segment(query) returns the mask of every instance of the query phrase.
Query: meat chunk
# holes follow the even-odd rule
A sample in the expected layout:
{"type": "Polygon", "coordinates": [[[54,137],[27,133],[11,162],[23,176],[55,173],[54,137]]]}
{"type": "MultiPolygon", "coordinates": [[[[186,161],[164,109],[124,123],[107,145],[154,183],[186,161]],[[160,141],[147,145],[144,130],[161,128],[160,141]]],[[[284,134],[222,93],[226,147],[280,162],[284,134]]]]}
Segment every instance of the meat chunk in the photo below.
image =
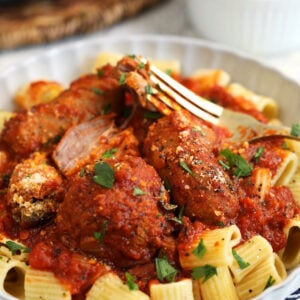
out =
{"type": "Polygon", "coordinates": [[[14,219],[22,228],[27,228],[42,222],[54,216],[59,202],[62,200],[63,194],[63,180],[54,167],[48,164],[45,154],[39,153],[35,153],[32,157],[18,164],[13,171],[9,184],[7,196],[8,204],[11,208],[14,219]]]}
{"type": "MultiPolygon", "coordinates": [[[[120,107],[116,104],[120,99],[119,83],[115,80],[103,78],[98,78],[98,81],[104,82],[109,81],[109,84],[105,90],[100,90],[96,87],[82,87],[81,83],[73,82],[70,89],[63,92],[54,100],[50,102],[37,105],[28,110],[20,112],[6,122],[1,136],[2,140],[6,143],[15,154],[23,157],[27,157],[35,151],[48,149],[52,150],[52,145],[57,143],[65,131],[72,126],[91,119],[98,115],[102,114],[110,105],[120,107]]],[[[97,81],[94,77],[93,82],[97,81]]]]}
{"type": "Polygon", "coordinates": [[[52,156],[60,170],[64,175],[69,176],[88,163],[91,159],[92,156],[98,159],[107,151],[112,151],[116,155],[122,155],[126,154],[135,155],[139,155],[138,147],[138,142],[132,133],[129,129],[120,132],[115,126],[111,115],[107,115],[103,116],[100,116],[90,121],[71,127],[65,134],[57,146],[52,156]]]}
{"type": "Polygon", "coordinates": [[[144,152],[147,159],[151,165],[153,165],[161,176],[163,180],[167,181],[171,184],[172,197],[179,206],[184,206],[184,213],[192,219],[197,219],[205,223],[212,224],[219,222],[227,223],[235,217],[239,207],[238,201],[234,191],[233,186],[229,177],[223,170],[216,160],[213,153],[213,148],[216,138],[214,131],[206,126],[194,123],[180,113],[176,112],[162,118],[156,123],[151,125],[144,144],[144,152]]]}
{"type": "Polygon", "coordinates": [[[149,262],[154,256],[158,250],[174,246],[169,225],[160,208],[159,201],[168,202],[168,195],[162,184],[161,180],[152,166],[147,165],[141,157],[125,156],[121,159],[108,159],[104,161],[114,170],[114,182],[112,188],[108,188],[95,183],[95,177],[94,166],[87,167],[85,175],[72,176],[69,180],[69,186],[64,199],[59,208],[57,218],[57,228],[65,245],[94,255],[104,261],[119,267],[128,267],[149,262]]]}

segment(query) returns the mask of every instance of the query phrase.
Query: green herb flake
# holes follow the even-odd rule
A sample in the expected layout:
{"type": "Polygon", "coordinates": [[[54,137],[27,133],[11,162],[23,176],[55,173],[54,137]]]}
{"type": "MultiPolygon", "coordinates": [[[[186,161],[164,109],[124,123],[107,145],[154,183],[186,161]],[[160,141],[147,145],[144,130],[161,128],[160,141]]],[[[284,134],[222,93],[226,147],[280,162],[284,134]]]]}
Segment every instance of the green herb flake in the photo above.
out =
{"type": "Polygon", "coordinates": [[[134,59],[136,58],[136,55],[134,54],[128,54],[127,57],[134,59]]]}
{"type": "Polygon", "coordinates": [[[166,69],[165,72],[168,76],[172,76],[172,70],[170,69],[166,69]]]}
{"type": "Polygon", "coordinates": [[[120,77],[119,82],[120,85],[124,85],[126,82],[126,74],[125,73],[121,73],[120,77]]]}
{"type": "Polygon", "coordinates": [[[152,119],[154,120],[159,118],[163,116],[162,115],[160,112],[156,111],[146,111],[144,114],[144,118],[148,119],[152,119]]]}
{"type": "Polygon", "coordinates": [[[133,190],[133,194],[134,196],[138,196],[145,195],[145,192],[139,188],[138,187],[134,187],[133,190]]]}
{"type": "Polygon", "coordinates": [[[195,176],[195,175],[192,171],[188,166],[184,160],[180,160],[179,163],[179,164],[183,170],[184,170],[190,174],[191,176],[195,176]]]}
{"type": "Polygon", "coordinates": [[[192,275],[193,279],[197,280],[201,278],[203,278],[202,281],[202,283],[206,282],[206,281],[212,277],[212,276],[217,275],[217,271],[216,267],[215,267],[211,265],[207,264],[201,267],[197,267],[192,269],[192,275]]]}
{"type": "Polygon", "coordinates": [[[254,155],[254,159],[257,163],[263,153],[264,152],[264,148],[262,147],[258,147],[254,155]]]}
{"type": "Polygon", "coordinates": [[[184,207],[183,205],[180,209],[178,216],[179,217],[170,218],[169,220],[175,221],[176,222],[180,224],[183,224],[183,217],[184,211],[184,207]]]}
{"type": "Polygon", "coordinates": [[[80,171],[79,176],[82,177],[84,176],[86,172],[85,168],[82,168],[80,171]]]}
{"type": "Polygon", "coordinates": [[[240,177],[246,177],[250,175],[252,171],[252,168],[248,163],[242,156],[235,154],[228,149],[225,149],[221,151],[220,154],[225,157],[228,163],[227,165],[231,168],[234,168],[233,173],[233,174],[239,178],[240,177]]]}
{"type": "Polygon", "coordinates": [[[133,291],[135,290],[139,290],[138,286],[135,282],[133,277],[129,272],[125,272],[126,283],[129,289],[129,290],[133,291]]]}
{"type": "Polygon", "coordinates": [[[236,251],[237,250],[232,249],[232,253],[234,258],[238,264],[240,268],[240,269],[244,269],[248,267],[250,265],[249,263],[244,261],[238,254],[236,251]]]}
{"type": "Polygon", "coordinates": [[[158,279],[161,281],[167,280],[169,282],[173,282],[175,279],[176,275],[178,271],[168,262],[167,258],[156,258],[155,261],[156,270],[158,279]]]}
{"type": "Polygon", "coordinates": [[[141,62],[138,64],[138,69],[144,69],[145,67],[145,63],[141,62]]]}
{"type": "Polygon", "coordinates": [[[16,255],[21,253],[22,252],[26,253],[30,253],[31,249],[29,248],[14,242],[15,241],[6,241],[5,246],[11,251],[12,255],[16,255]]]}
{"type": "Polygon", "coordinates": [[[276,281],[273,277],[274,276],[270,275],[265,286],[264,290],[274,285],[276,281]]]}
{"type": "Polygon", "coordinates": [[[119,149],[115,148],[112,148],[108,150],[103,153],[102,158],[103,158],[105,159],[114,157],[114,155],[117,151],[119,149]]]}
{"type": "Polygon", "coordinates": [[[226,170],[230,170],[231,167],[222,160],[218,160],[218,163],[226,170]]]}
{"type": "Polygon", "coordinates": [[[219,220],[216,224],[216,226],[221,227],[225,227],[225,226],[224,222],[220,221],[219,220]]]}
{"type": "Polygon", "coordinates": [[[97,87],[92,87],[91,89],[95,94],[100,95],[104,95],[104,91],[97,87]]]}
{"type": "Polygon", "coordinates": [[[103,77],[105,73],[103,69],[98,69],[97,72],[98,77],[103,77]]]}
{"type": "Polygon", "coordinates": [[[300,136],[300,124],[292,124],[291,128],[291,132],[289,133],[293,136],[298,137],[300,136]]]}
{"type": "Polygon", "coordinates": [[[107,227],[108,221],[106,220],[105,219],[102,226],[102,230],[99,232],[94,232],[94,238],[98,240],[99,244],[102,244],[104,237],[107,227]]]}
{"type": "Polygon", "coordinates": [[[102,111],[102,115],[106,115],[110,113],[112,111],[112,107],[111,103],[107,103],[104,107],[102,111]]]}
{"type": "Polygon", "coordinates": [[[107,162],[99,161],[101,162],[97,162],[94,166],[94,170],[95,174],[93,177],[94,182],[104,187],[112,189],[114,181],[115,180],[114,175],[114,171],[111,167],[107,162]]]}
{"type": "Polygon", "coordinates": [[[148,85],[145,86],[145,90],[146,94],[151,95],[153,94],[153,90],[152,86],[148,84],[148,85]]]}
{"type": "Polygon", "coordinates": [[[207,250],[203,242],[203,240],[202,238],[196,248],[192,251],[193,254],[199,258],[203,258],[203,257],[207,250]]]}

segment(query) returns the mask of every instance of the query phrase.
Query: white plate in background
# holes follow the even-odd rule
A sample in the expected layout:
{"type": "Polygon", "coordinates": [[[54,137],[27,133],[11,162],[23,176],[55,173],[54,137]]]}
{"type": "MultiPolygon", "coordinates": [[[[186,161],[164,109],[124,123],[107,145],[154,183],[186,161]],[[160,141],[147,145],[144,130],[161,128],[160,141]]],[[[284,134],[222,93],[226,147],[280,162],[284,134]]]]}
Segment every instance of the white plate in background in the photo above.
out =
{"type": "MultiPolygon", "coordinates": [[[[42,54],[29,59],[0,73],[0,110],[10,110],[14,108],[12,98],[16,91],[24,84],[34,80],[43,79],[55,80],[66,85],[71,81],[84,73],[91,71],[97,55],[102,51],[109,51],[126,54],[140,54],[149,58],[173,60],[180,60],[183,73],[187,75],[200,68],[222,68],[230,74],[233,81],[241,83],[253,91],[273,98],[278,101],[280,109],[280,118],[287,124],[300,123],[299,113],[300,109],[300,86],[274,69],[252,58],[226,47],[197,39],[172,36],[147,36],[103,38],[96,41],[79,42],[65,46],[54,48],[42,54]]],[[[270,288],[255,300],[266,300],[283,299],[300,287],[300,266],[292,271],[283,284],[270,288]]],[[[0,294],[0,300],[12,299],[6,298],[0,294]]]]}

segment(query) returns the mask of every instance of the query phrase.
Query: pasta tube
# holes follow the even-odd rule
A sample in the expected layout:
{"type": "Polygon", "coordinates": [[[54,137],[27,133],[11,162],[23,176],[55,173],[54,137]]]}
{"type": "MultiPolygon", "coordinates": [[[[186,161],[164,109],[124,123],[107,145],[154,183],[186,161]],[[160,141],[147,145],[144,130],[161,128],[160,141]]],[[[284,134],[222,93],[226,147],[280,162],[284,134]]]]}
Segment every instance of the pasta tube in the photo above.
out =
{"type": "Polygon", "coordinates": [[[130,290],[128,286],[122,282],[122,280],[115,274],[110,272],[104,275],[97,280],[94,284],[91,289],[88,293],[86,299],[89,300],[105,300],[116,299],[137,300],[149,300],[148,295],[138,290],[130,290]]]}
{"type": "Polygon", "coordinates": [[[278,105],[274,99],[260,95],[256,94],[253,92],[247,89],[243,86],[237,83],[233,83],[228,86],[227,90],[232,96],[237,97],[242,97],[250,101],[255,105],[257,109],[263,113],[269,120],[277,116],[278,114],[278,105]]]}
{"type": "Polygon", "coordinates": [[[7,294],[11,295],[20,299],[24,299],[24,278],[26,271],[28,268],[26,264],[17,260],[4,256],[0,256],[0,292],[3,294],[7,294]]]}
{"type": "Polygon", "coordinates": [[[286,236],[287,240],[286,247],[282,250],[281,250],[279,254],[284,264],[287,269],[290,269],[294,267],[300,263],[300,218],[299,216],[289,221],[291,222],[289,222],[284,228],[284,232],[286,236]]]}
{"type": "Polygon", "coordinates": [[[238,300],[238,299],[235,287],[229,270],[227,266],[222,266],[217,268],[217,275],[213,276],[203,283],[202,280],[199,280],[201,293],[202,297],[203,300],[222,299],[238,300]]]}
{"type": "Polygon", "coordinates": [[[233,247],[239,243],[241,238],[241,234],[238,227],[235,225],[223,228],[205,231],[202,235],[198,237],[185,249],[179,249],[179,257],[181,265],[184,269],[190,269],[208,264],[211,264],[215,266],[230,265],[232,262],[232,256],[231,252],[233,247]],[[197,250],[200,247],[206,251],[203,255],[197,255],[197,250]]]}
{"type": "Polygon", "coordinates": [[[240,282],[246,275],[250,273],[262,262],[272,255],[273,251],[271,246],[268,241],[260,236],[258,235],[253,237],[244,243],[238,246],[233,249],[233,254],[234,258],[232,265],[230,265],[230,269],[233,275],[234,282],[240,282]]]}
{"type": "Polygon", "coordinates": [[[59,281],[54,275],[54,274],[50,272],[37,270],[35,269],[29,268],[26,273],[25,278],[25,300],[39,300],[43,299],[52,300],[71,300],[71,295],[69,290],[63,285],[59,281]]]}
{"type": "Polygon", "coordinates": [[[239,299],[244,300],[252,298],[263,292],[266,289],[271,286],[279,283],[287,277],[286,272],[284,266],[282,262],[277,254],[274,253],[265,259],[258,265],[245,277],[244,276],[243,280],[236,284],[237,294],[238,292],[239,299]]]}
{"type": "Polygon", "coordinates": [[[168,283],[162,284],[164,283],[152,284],[150,286],[150,292],[151,300],[179,300],[183,299],[188,300],[194,300],[193,291],[193,287],[192,280],[190,279],[186,279],[176,282],[168,283]]]}

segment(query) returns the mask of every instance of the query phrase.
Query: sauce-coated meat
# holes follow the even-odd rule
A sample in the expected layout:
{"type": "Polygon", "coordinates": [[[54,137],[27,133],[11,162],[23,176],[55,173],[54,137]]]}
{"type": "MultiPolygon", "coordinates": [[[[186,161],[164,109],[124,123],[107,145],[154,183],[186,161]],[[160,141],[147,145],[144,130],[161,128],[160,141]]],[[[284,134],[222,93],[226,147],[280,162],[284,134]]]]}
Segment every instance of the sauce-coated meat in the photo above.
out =
{"type": "Polygon", "coordinates": [[[124,159],[108,159],[107,161],[114,170],[114,183],[111,189],[103,187],[94,182],[92,168],[87,168],[85,176],[74,176],[69,183],[69,188],[66,193],[65,198],[58,211],[57,222],[58,229],[65,245],[79,249],[120,267],[128,267],[149,262],[158,250],[171,247],[173,240],[170,236],[170,226],[160,208],[159,201],[168,202],[168,195],[162,185],[161,180],[152,166],[147,165],[143,159],[139,157],[124,156],[124,159]]]}
{"type": "Polygon", "coordinates": [[[53,166],[49,165],[45,154],[36,152],[32,157],[25,160],[18,164],[15,168],[10,179],[7,196],[8,205],[11,207],[14,221],[24,228],[33,226],[43,222],[54,216],[59,202],[62,200],[64,191],[62,178],[53,166]]]}
{"type": "Polygon", "coordinates": [[[184,206],[184,213],[193,219],[197,219],[210,224],[215,224],[219,222],[227,223],[236,216],[239,207],[237,198],[233,190],[233,186],[229,177],[218,163],[212,152],[216,138],[214,132],[209,128],[203,125],[201,126],[191,123],[180,113],[175,112],[170,115],[162,118],[150,127],[144,146],[145,155],[151,165],[153,165],[164,180],[169,182],[171,186],[172,196],[175,202],[180,206],[184,206]]]}
{"type": "Polygon", "coordinates": [[[45,149],[51,150],[51,145],[56,144],[65,131],[72,126],[91,119],[98,115],[102,114],[109,104],[116,103],[120,92],[118,88],[119,84],[116,80],[101,78],[97,78],[96,75],[87,76],[90,81],[92,76],[94,87],[82,87],[83,77],[72,83],[70,88],[62,93],[54,100],[48,103],[43,103],[35,106],[28,110],[25,110],[15,114],[11,119],[7,121],[1,135],[2,141],[4,141],[15,154],[25,157],[36,150],[45,149]],[[102,82],[109,82],[105,90],[101,90],[96,86],[104,83],[102,82]]]}

